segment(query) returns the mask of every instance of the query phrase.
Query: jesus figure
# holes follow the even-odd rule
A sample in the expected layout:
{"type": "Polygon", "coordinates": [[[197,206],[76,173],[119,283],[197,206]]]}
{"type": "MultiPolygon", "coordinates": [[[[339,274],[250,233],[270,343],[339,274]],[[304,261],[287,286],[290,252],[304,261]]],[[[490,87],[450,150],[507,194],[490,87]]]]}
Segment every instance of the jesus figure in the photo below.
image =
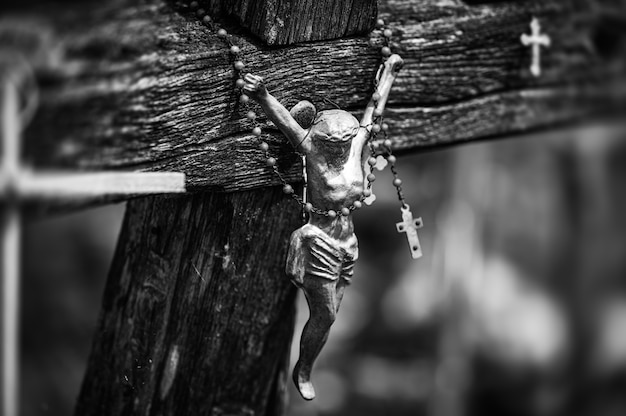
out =
{"type": "Polygon", "coordinates": [[[354,263],[358,256],[358,245],[353,226],[352,213],[356,201],[358,207],[366,189],[367,161],[370,156],[369,141],[375,115],[382,114],[394,80],[403,62],[399,55],[392,55],[385,61],[378,82],[378,91],[368,104],[360,122],[350,113],[336,109],[321,111],[316,114],[310,126],[301,126],[291,113],[268,92],[261,77],[249,74],[244,77],[244,92],[259,103],[266,115],[285,135],[293,146],[306,157],[307,189],[307,200],[322,213],[310,212],[308,223],[295,231],[291,236],[286,268],[287,276],[304,292],[311,313],[302,333],[299,358],[294,368],[293,380],[303,398],[309,401],[316,396],[311,379],[312,367],[327,339],[341,302],[345,287],[351,283],[354,263]]]}

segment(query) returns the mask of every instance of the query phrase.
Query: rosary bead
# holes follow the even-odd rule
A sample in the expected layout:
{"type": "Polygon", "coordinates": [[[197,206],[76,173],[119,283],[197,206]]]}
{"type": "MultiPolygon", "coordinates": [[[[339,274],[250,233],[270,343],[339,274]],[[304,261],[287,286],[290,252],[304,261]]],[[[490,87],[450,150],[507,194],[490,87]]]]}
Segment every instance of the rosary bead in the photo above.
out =
{"type": "Polygon", "coordinates": [[[336,217],[337,213],[333,210],[329,210],[328,213],[328,217],[332,219],[336,217]]]}
{"type": "Polygon", "coordinates": [[[262,132],[261,128],[259,127],[254,127],[252,130],[252,134],[255,136],[261,136],[262,132]]]}
{"type": "Polygon", "coordinates": [[[344,207],[343,209],[342,207],[341,214],[344,216],[348,216],[350,213],[350,209],[346,207],[344,207]]]}
{"type": "Polygon", "coordinates": [[[196,9],[198,6],[198,2],[196,1],[192,1],[189,6],[190,6],[191,9],[196,9]]]}
{"type": "Polygon", "coordinates": [[[237,79],[236,84],[235,84],[237,88],[243,88],[245,84],[245,82],[244,80],[240,78],[241,79],[237,79]]]}
{"type": "Polygon", "coordinates": [[[389,57],[391,55],[391,51],[389,47],[386,46],[381,48],[381,52],[382,56],[387,57],[389,57]]]}
{"type": "Polygon", "coordinates": [[[387,123],[383,123],[381,127],[383,131],[388,131],[389,129],[389,125],[387,123]]]}
{"type": "Polygon", "coordinates": [[[263,151],[267,151],[269,150],[269,146],[268,143],[264,142],[261,142],[259,148],[263,151]]]}
{"type": "Polygon", "coordinates": [[[396,161],[396,157],[394,155],[391,155],[387,156],[387,161],[392,164],[394,164],[396,161]]]}
{"type": "Polygon", "coordinates": [[[269,157],[266,162],[268,166],[275,166],[276,164],[276,159],[272,157],[269,157]]]}
{"type": "Polygon", "coordinates": [[[246,115],[246,118],[253,121],[255,120],[257,116],[255,112],[253,111],[248,111],[246,115]]]}
{"type": "Polygon", "coordinates": [[[247,95],[243,94],[242,93],[239,100],[241,104],[247,104],[249,101],[249,97],[247,95]]]}
{"type": "Polygon", "coordinates": [[[372,193],[370,189],[364,189],[362,193],[363,195],[363,196],[367,197],[371,196],[372,193]]]}
{"type": "Polygon", "coordinates": [[[360,209],[362,206],[362,202],[357,200],[357,201],[354,202],[353,205],[355,209],[360,209]]]}
{"type": "Polygon", "coordinates": [[[304,210],[307,212],[311,212],[313,208],[313,205],[310,203],[306,203],[304,206],[304,210]]]}
{"type": "Polygon", "coordinates": [[[376,23],[376,27],[379,28],[380,28],[384,27],[385,23],[383,19],[378,19],[376,23]]]}
{"type": "Polygon", "coordinates": [[[241,61],[235,61],[234,65],[235,69],[240,70],[242,70],[244,67],[245,66],[243,62],[241,61]]]}
{"type": "Polygon", "coordinates": [[[206,24],[208,24],[212,22],[212,19],[210,15],[205,15],[203,18],[203,22],[206,24]]]}
{"type": "Polygon", "coordinates": [[[240,53],[240,48],[238,46],[234,45],[230,47],[230,51],[232,54],[236,54],[240,53]]]}
{"type": "Polygon", "coordinates": [[[375,101],[376,101],[380,100],[381,96],[379,95],[381,94],[376,91],[372,96],[372,100],[375,101]]]}
{"type": "Polygon", "coordinates": [[[368,160],[368,164],[371,166],[375,166],[377,163],[377,159],[373,157],[369,157],[368,160]]]}
{"type": "Polygon", "coordinates": [[[383,35],[387,38],[393,37],[392,36],[392,31],[390,29],[386,29],[383,31],[383,35]]]}
{"type": "Polygon", "coordinates": [[[377,108],[376,108],[373,113],[374,117],[378,117],[382,116],[382,112],[383,113],[381,109],[377,108]]]}
{"type": "Polygon", "coordinates": [[[372,127],[372,131],[375,133],[379,133],[381,130],[381,128],[379,124],[373,124],[372,127]]]}
{"type": "Polygon", "coordinates": [[[392,145],[392,143],[390,139],[387,139],[383,141],[383,145],[386,147],[390,148],[392,145]]]}
{"type": "Polygon", "coordinates": [[[292,194],[294,191],[291,185],[287,184],[283,186],[283,192],[286,194],[292,194]]]}
{"type": "Polygon", "coordinates": [[[402,182],[402,180],[398,178],[396,178],[393,180],[393,184],[396,188],[397,187],[401,186],[402,182]]]}
{"type": "Polygon", "coordinates": [[[376,178],[376,176],[372,173],[371,173],[367,175],[367,180],[370,182],[374,182],[376,178]]]}
{"type": "Polygon", "coordinates": [[[224,29],[219,29],[217,33],[218,36],[222,38],[226,37],[227,35],[227,31],[224,29]]]}
{"type": "Polygon", "coordinates": [[[206,13],[204,9],[198,9],[196,12],[196,13],[199,17],[203,17],[206,13]]]}

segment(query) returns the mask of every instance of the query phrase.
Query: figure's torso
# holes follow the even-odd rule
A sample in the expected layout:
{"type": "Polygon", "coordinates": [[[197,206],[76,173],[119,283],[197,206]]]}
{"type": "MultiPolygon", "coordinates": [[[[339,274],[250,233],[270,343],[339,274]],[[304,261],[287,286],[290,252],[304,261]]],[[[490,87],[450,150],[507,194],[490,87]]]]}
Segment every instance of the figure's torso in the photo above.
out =
{"type": "MultiPolygon", "coordinates": [[[[360,200],[363,193],[365,182],[364,160],[369,156],[368,149],[364,152],[362,147],[353,146],[354,139],[334,146],[333,152],[320,152],[316,147],[311,147],[307,153],[308,201],[316,207],[325,211],[330,210],[340,213],[343,208],[352,206],[355,201],[360,200]]],[[[317,226],[335,239],[349,241],[354,234],[351,213],[347,216],[339,215],[334,218],[313,214],[310,217],[309,223],[317,226]]],[[[367,130],[361,129],[358,134],[367,134],[367,130]]]]}

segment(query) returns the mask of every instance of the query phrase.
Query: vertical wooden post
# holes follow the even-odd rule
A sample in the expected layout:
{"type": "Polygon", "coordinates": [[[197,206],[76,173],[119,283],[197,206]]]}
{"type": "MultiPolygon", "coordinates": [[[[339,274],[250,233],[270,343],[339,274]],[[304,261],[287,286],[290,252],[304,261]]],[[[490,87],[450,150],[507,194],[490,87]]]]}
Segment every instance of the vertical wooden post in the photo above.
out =
{"type": "Polygon", "coordinates": [[[378,0],[372,0],[260,0],[199,0],[199,6],[205,7],[213,13],[223,14],[234,18],[254,34],[259,37],[267,44],[277,46],[305,42],[333,39],[367,33],[373,29],[378,11],[378,0]]]}
{"type": "Polygon", "coordinates": [[[120,238],[104,296],[103,309],[76,412],[80,416],[95,415],[280,415],[282,411],[290,344],[293,331],[295,288],[284,275],[284,264],[289,235],[300,223],[300,210],[276,188],[228,194],[200,194],[182,197],[153,197],[129,202],[120,238]]]}

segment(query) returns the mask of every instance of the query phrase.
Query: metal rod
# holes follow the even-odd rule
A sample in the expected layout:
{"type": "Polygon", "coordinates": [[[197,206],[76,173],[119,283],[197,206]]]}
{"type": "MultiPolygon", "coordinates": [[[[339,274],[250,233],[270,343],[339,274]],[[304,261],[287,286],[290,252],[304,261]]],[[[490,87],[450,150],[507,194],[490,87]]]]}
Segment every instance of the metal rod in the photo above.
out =
{"type": "MultiPolygon", "coordinates": [[[[2,375],[1,379],[2,399],[2,415],[7,416],[18,416],[19,380],[18,376],[19,358],[19,334],[18,329],[20,304],[19,287],[20,239],[20,217],[18,208],[10,194],[5,203],[5,220],[2,232],[2,321],[2,350],[1,357],[2,375]]],[[[2,173],[5,184],[10,190],[19,168],[19,144],[20,126],[16,86],[8,79],[3,86],[2,95],[2,138],[3,142],[2,173]]]]}
{"type": "Polygon", "coordinates": [[[19,268],[21,235],[20,230],[20,219],[19,210],[14,206],[8,206],[5,215],[5,221],[2,239],[3,276],[2,285],[2,365],[3,371],[2,375],[3,415],[10,416],[17,416],[18,412],[19,376],[19,333],[18,328],[20,301],[19,294],[19,268]]]}

